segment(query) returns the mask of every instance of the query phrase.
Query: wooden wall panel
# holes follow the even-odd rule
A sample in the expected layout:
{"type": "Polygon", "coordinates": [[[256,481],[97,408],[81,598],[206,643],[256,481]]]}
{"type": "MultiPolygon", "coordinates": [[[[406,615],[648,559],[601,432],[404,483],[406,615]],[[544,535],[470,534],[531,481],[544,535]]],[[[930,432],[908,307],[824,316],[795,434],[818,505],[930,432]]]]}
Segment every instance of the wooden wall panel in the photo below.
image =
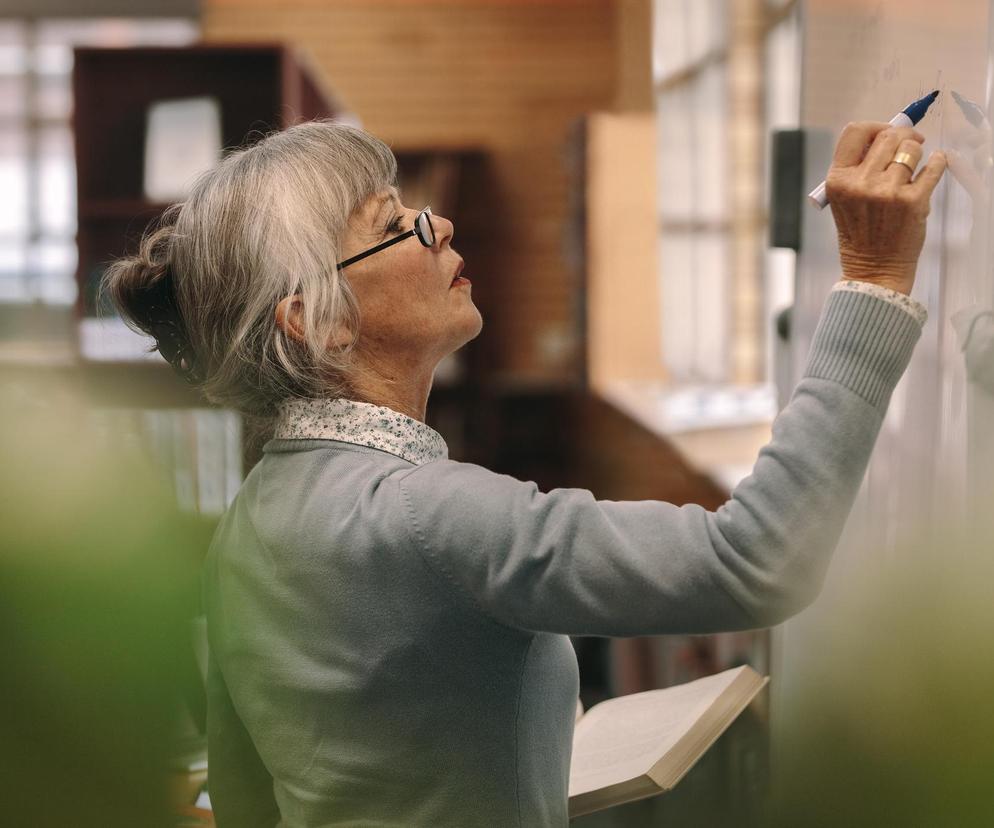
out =
{"type": "Polygon", "coordinates": [[[590,385],[600,390],[614,381],[667,381],[662,355],[660,327],[661,303],[658,288],[658,239],[656,167],[657,150],[655,117],[650,113],[634,112],[621,114],[601,113],[588,119],[587,146],[587,294],[589,298],[586,348],[590,385]]]}

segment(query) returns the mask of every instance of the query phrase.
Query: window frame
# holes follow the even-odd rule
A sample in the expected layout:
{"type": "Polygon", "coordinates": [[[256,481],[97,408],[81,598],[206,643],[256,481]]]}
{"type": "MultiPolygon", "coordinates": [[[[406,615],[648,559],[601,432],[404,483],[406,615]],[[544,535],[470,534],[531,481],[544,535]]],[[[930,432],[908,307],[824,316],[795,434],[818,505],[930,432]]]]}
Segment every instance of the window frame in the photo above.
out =
{"type": "MultiPolygon", "coordinates": [[[[153,16],[145,14],[129,16],[63,16],[39,17],[3,15],[0,24],[5,30],[0,50],[9,49],[13,56],[20,50],[20,68],[3,72],[4,62],[0,56],[0,77],[11,81],[10,89],[17,89],[22,104],[0,114],[0,142],[8,136],[21,143],[23,151],[9,154],[8,160],[12,180],[23,179],[23,220],[11,226],[0,225],[0,305],[22,306],[36,304],[69,309],[77,300],[76,270],[77,262],[76,233],[76,174],[72,132],[72,46],[80,45],[138,46],[143,45],[181,45],[194,42],[202,36],[199,18],[185,15],[153,16]],[[54,170],[56,177],[65,173],[65,225],[60,229],[49,227],[44,219],[46,163],[54,170]],[[46,154],[44,146],[46,134],[64,142],[69,137],[69,152],[46,154]],[[55,59],[47,67],[42,53],[46,48],[56,54],[70,50],[67,64],[60,70],[55,59]],[[44,96],[64,96],[65,108],[60,112],[46,111],[44,96]],[[3,270],[4,255],[16,263],[3,270]],[[45,259],[59,264],[46,270],[45,259]],[[61,30],[71,36],[52,37],[61,30]],[[19,29],[21,36],[7,39],[19,29]]],[[[4,158],[0,155],[0,171],[4,158]]]]}
{"type": "MultiPolygon", "coordinates": [[[[654,77],[653,92],[659,127],[659,207],[661,358],[673,385],[759,384],[773,380],[765,238],[768,226],[767,206],[768,98],[771,93],[766,64],[771,36],[784,24],[799,27],[799,0],[710,0],[705,18],[714,23],[722,13],[725,22],[715,24],[715,34],[696,32],[697,51],[684,61],[663,61],[658,55],[661,19],[654,19],[653,54],[654,77]],[[725,166],[724,209],[702,211],[700,189],[687,200],[691,208],[682,212],[666,203],[666,125],[661,114],[661,100],[682,91],[689,102],[687,120],[698,122],[705,116],[695,102],[697,89],[716,68],[723,74],[726,122],[722,149],[709,148],[709,156],[696,156],[703,143],[698,137],[685,160],[692,187],[704,187],[703,164],[725,166]],[[675,271],[672,262],[667,263],[667,244],[679,239],[686,249],[696,249],[693,239],[711,239],[725,235],[727,255],[721,274],[702,274],[696,269],[699,256],[691,255],[685,270],[675,271]],[[719,297],[702,291],[701,285],[717,276],[719,297]],[[723,356],[715,358],[714,340],[722,340],[723,356]],[[717,151],[724,156],[715,162],[717,151]]],[[[689,16],[696,0],[656,0],[654,12],[678,11],[684,22],[675,24],[687,35],[689,16]]],[[[781,277],[774,293],[782,295],[781,277]]]]}

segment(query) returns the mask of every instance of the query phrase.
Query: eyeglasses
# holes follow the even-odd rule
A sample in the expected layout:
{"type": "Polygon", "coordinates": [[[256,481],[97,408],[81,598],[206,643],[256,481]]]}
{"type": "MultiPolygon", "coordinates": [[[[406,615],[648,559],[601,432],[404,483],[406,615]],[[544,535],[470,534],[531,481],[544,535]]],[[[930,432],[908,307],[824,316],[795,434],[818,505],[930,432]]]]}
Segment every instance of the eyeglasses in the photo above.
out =
{"type": "Polygon", "coordinates": [[[417,236],[422,245],[429,248],[433,247],[435,242],[435,233],[430,219],[431,213],[431,206],[427,206],[417,215],[412,229],[373,247],[339,263],[336,267],[340,270],[356,262],[403,240],[411,236],[417,236]]]}

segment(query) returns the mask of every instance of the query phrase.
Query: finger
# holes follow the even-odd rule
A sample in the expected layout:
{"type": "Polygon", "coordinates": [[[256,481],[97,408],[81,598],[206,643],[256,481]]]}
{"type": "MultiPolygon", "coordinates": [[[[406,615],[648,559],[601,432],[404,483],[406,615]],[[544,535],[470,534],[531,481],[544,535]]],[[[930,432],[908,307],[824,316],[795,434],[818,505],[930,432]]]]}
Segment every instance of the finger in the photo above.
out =
{"type": "Polygon", "coordinates": [[[894,156],[886,169],[884,174],[899,184],[906,184],[910,182],[921,160],[923,153],[922,145],[913,139],[903,139],[898,146],[894,156]],[[895,159],[900,157],[907,163],[897,163],[895,159]],[[911,157],[901,157],[906,155],[911,157]]]}
{"type": "Polygon", "coordinates": [[[896,128],[892,127],[885,131],[878,133],[861,166],[870,171],[882,171],[887,168],[896,153],[898,147],[902,141],[911,139],[920,143],[924,143],[924,136],[915,129],[908,127],[896,128]]]}
{"type": "Polygon", "coordinates": [[[880,132],[889,128],[889,124],[882,122],[853,122],[846,125],[843,130],[837,143],[832,162],[834,166],[854,166],[859,164],[864,155],[866,148],[880,132]]]}
{"type": "Polygon", "coordinates": [[[930,155],[926,164],[918,173],[911,185],[923,199],[928,200],[942,176],[947,166],[947,160],[943,152],[936,150],[930,155]]]}

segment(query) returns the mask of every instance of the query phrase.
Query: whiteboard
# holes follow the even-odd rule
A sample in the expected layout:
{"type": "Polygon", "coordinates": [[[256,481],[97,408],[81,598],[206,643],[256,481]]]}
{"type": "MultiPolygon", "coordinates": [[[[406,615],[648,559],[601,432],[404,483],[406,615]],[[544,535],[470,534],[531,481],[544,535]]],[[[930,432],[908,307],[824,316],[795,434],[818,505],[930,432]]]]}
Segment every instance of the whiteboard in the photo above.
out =
{"type": "MultiPolygon", "coordinates": [[[[943,526],[973,520],[994,502],[994,398],[989,377],[994,371],[994,350],[984,351],[994,340],[994,287],[991,270],[991,133],[988,123],[992,100],[992,0],[878,0],[807,0],[803,17],[802,125],[808,136],[805,193],[824,179],[836,138],[847,121],[886,121],[912,101],[936,88],[942,93],[919,128],[927,138],[925,153],[940,147],[951,154],[951,170],[936,190],[913,296],[927,306],[929,317],[908,369],[894,393],[863,484],[828,573],[825,588],[813,606],[776,630],[772,665],[774,731],[789,726],[796,699],[792,692],[795,681],[818,657],[815,634],[838,621],[846,588],[891,570],[923,564],[913,556],[943,555],[943,526]],[[952,91],[976,106],[982,122],[974,124],[956,101],[952,91]],[[975,324],[967,352],[962,351],[964,322],[975,324]],[[907,543],[933,533],[935,543],[907,543]]],[[[832,284],[841,276],[832,215],[806,205],[797,270],[791,357],[792,384],[799,381],[818,316],[832,284]]]]}

